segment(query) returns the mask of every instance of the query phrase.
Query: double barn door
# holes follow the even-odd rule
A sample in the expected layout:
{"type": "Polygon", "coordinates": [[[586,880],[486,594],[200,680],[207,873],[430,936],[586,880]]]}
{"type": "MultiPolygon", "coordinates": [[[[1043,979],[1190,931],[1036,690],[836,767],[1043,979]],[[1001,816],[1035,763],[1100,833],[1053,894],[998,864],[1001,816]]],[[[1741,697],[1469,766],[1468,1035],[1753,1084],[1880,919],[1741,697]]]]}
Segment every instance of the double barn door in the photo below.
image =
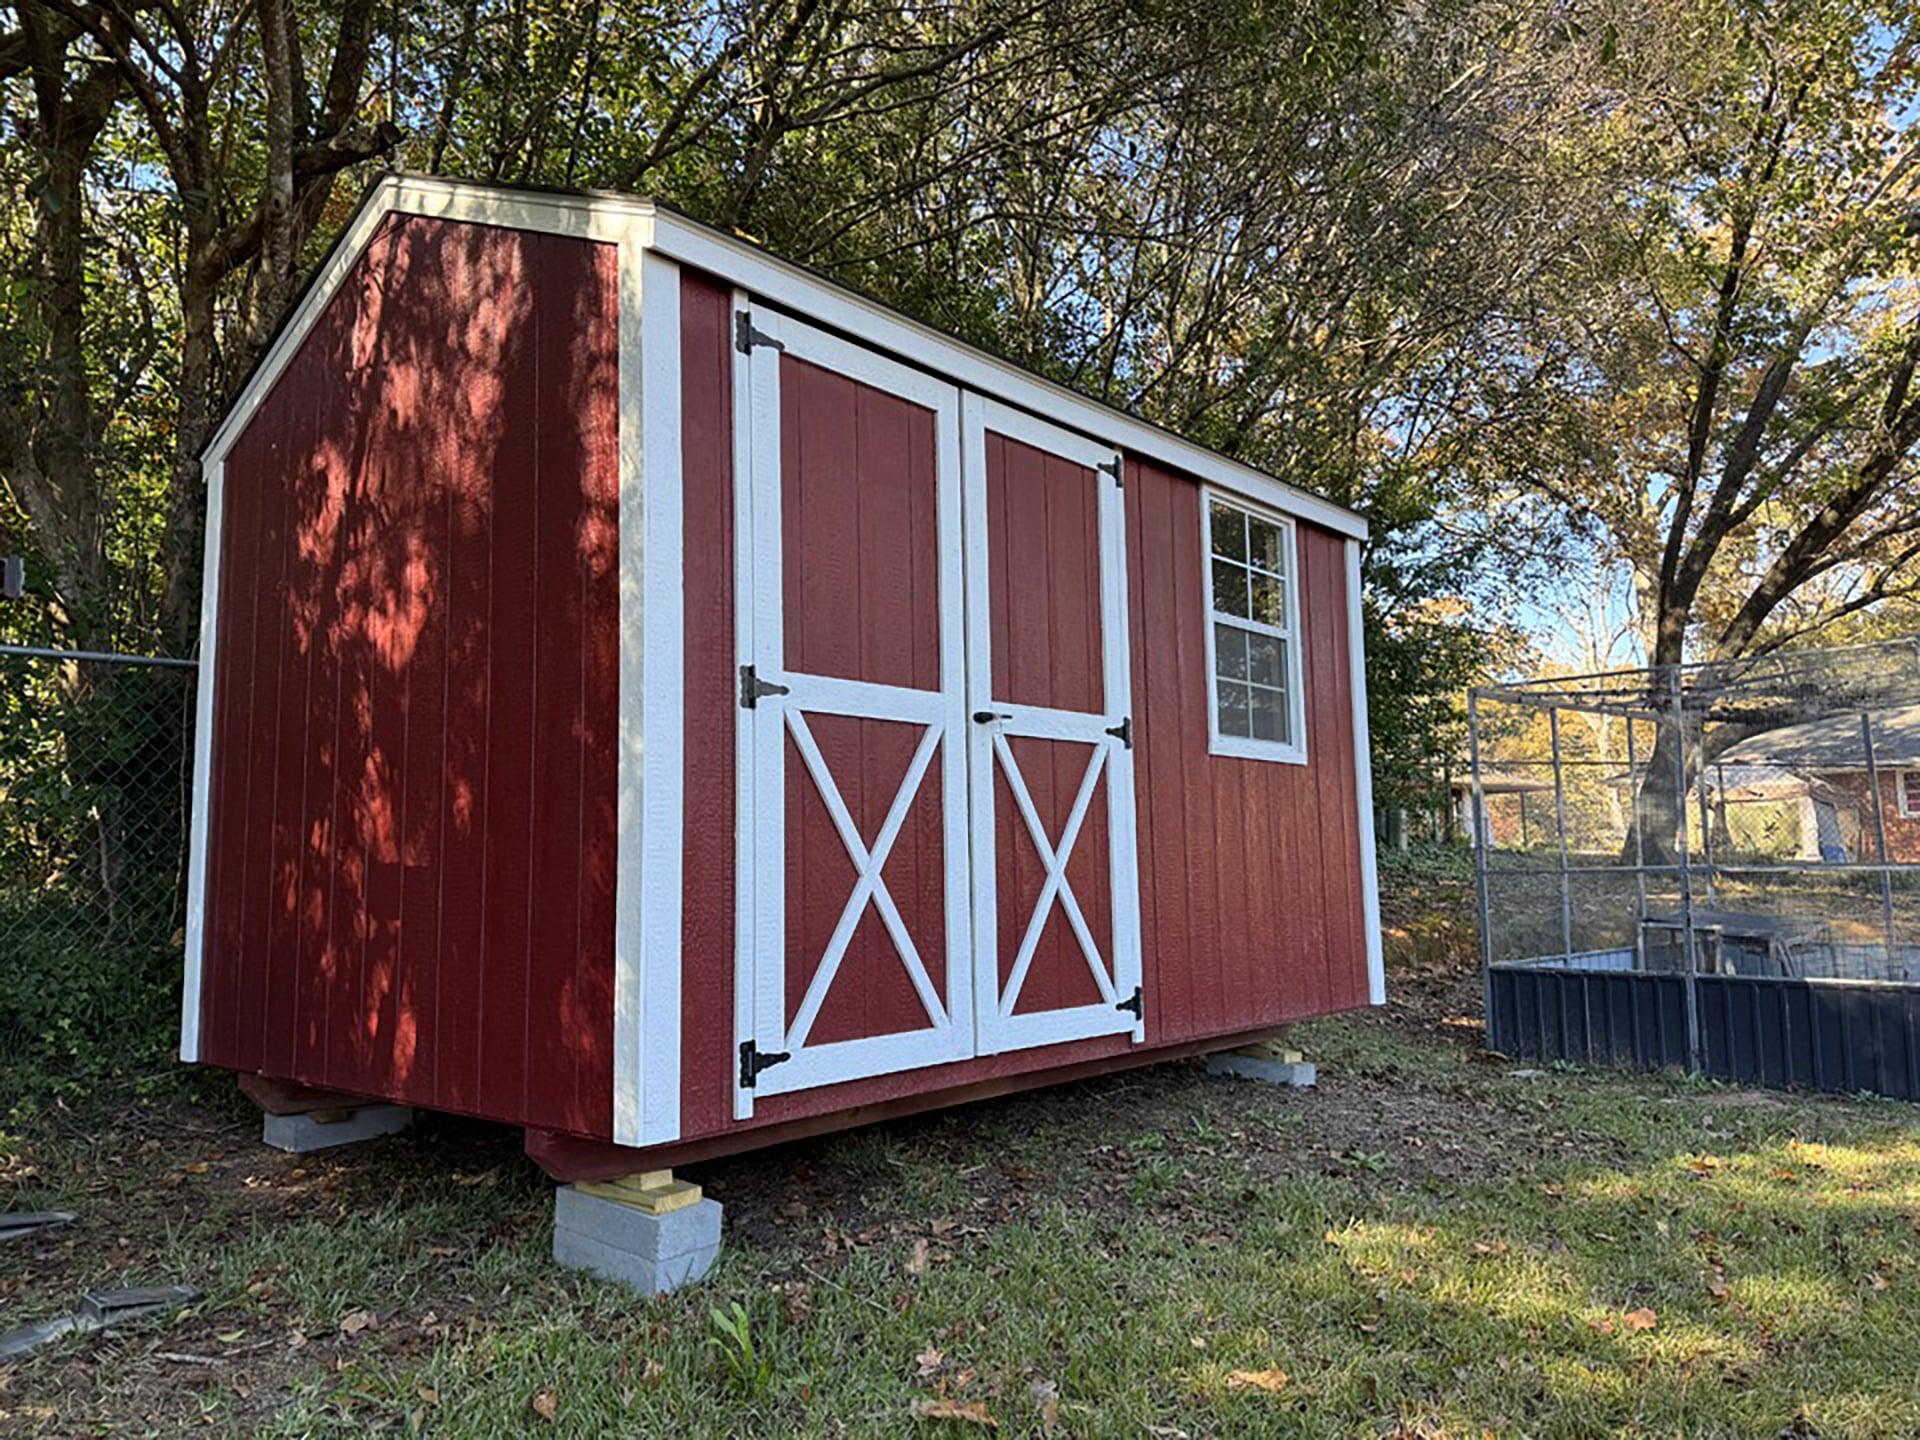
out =
{"type": "Polygon", "coordinates": [[[791,319],[742,302],[736,312],[735,413],[738,650],[740,667],[736,1112],[750,1115],[754,1098],[1020,1048],[1119,1033],[1143,1039],[1119,455],[1104,447],[791,319]]]}

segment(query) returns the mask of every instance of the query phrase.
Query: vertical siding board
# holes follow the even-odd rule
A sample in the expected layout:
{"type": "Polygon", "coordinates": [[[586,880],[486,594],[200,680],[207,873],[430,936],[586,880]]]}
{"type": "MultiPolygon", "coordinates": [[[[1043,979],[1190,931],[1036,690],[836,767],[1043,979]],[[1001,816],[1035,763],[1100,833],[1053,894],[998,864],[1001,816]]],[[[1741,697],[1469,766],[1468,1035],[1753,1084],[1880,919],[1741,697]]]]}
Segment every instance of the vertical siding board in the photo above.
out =
{"type": "MultiPolygon", "coordinates": [[[[257,506],[236,506],[231,541],[220,558],[221,592],[235,598],[232,625],[217,656],[213,703],[215,732],[230,741],[226,757],[208,775],[210,812],[223,833],[243,835],[251,816],[245,768],[253,711],[253,676],[249,661],[255,625],[259,536],[257,506]]],[[[202,989],[202,1052],[209,1060],[230,1060],[237,1051],[240,993],[245,985],[240,927],[244,845],[225,848],[208,866],[206,913],[214,918],[204,942],[209,953],[202,989]]],[[[247,473],[243,455],[239,473],[247,473]]]]}
{"type": "Polygon", "coordinates": [[[687,1134],[706,1134],[725,1128],[730,1119],[735,919],[735,802],[734,565],[730,296],[723,288],[688,271],[682,281],[682,411],[685,560],[688,594],[684,615],[686,654],[685,795],[683,890],[682,1123],[687,1134]]]}
{"type": "Polygon", "coordinates": [[[297,408],[290,398],[290,370],[251,427],[263,432],[263,459],[257,483],[280,489],[286,497],[281,541],[283,578],[277,627],[279,662],[275,668],[275,758],[270,809],[268,917],[260,1069],[286,1075],[293,1063],[300,984],[297,965],[304,849],[302,835],[307,727],[306,704],[312,660],[312,561],[304,556],[303,541],[310,525],[310,487],[300,486],[291,470],[297,408]]]}
{"type": "Polygon", "coordinates": [[[584,855],[558,842],[560,837],[582,837],[582,761],[586,721],[582,694],[583,584],[583,483],[589,471],[585,426],[590,424],[594,406],[572,403],[592,393],[585,357],[603,340],[604,308],[596,304],[594,256],[555,237],[540,237],[532,244],[536,293],[551,297],[536,310],[533,366],[539,387],[534,520],[536,559],[531,611],[538,631],[534,661],[529,827],[536,842],[529,848],[525,898],[529,939],[527,1067],[528,1111],[560,1116],[566,1129],[583,1128],[575,1069],[601,1070],[595,1035],[577,1005],[573,959],[582,947],[578,880],[584,855]]]}
{"type": "Polygon", "coordinates": [[[1150,823],[1139,849],[1152,860],[1156,915],[1155,948],[1159,955],[1156,1038],[1171,1041],[1187,1038],[1196,1031],[1190,914],[1193,907],[1186,818],[1188,774],[1179,706],[1181,679],[1175,638],[1178,621],[1166,587],[1179,582],[1176,550],[1183,539],[1174,521],[1174,507],[1183,489],[1156,468],[1136,462],[1131,466],[1139,499],[1142,588],[1146,601],[1134,617],[1144,652],[1141,683],[1145,692],[1141,748],[1152,753],[1150,823]]]}
{"type": "Polygon", "coordinates": [[[340,476],[321,457],[321,417],[328,405],[308,349],[289,371],[290,390],[301,399],[289,448],[290,464],[304,468],[308,511],[303,537],[302,600],[309,615],[306,720],[302,749],[305,778],[293,832],[300,854],[293,1051],[305,1059],[315,1080],[324,1084],[328,986],[336,964],[328,944],[332,874],[334,758],[337,754],[338,648],[337,626],[340,526],[344,497],[338,491],[340,476]]]}
{"type": "MultiPolygon", "coordinates": [[[[250,602],[253,613],[251,642],[245,658],[253,698],[244,751],[247,796],[246,823],[239,837],[244,850],[238,887],[231,897],[208,901],[208,907],[232,905],[239,907],[239,952],[227,971],[240,986],[231,1062],[241,1069],[254,1070],[262,1064],[267,1005],[273,866],[274,799],[281,666],[276,648],[284,623],[287,486],[264,483],[263,443],[256,441],[238,472],[246,478],[263,518],[257,538],[259,572],[250,602]]],[[[216,774],[225,770],[230,761],[216,759],[216,774]]]]}
{"type": "MultiPolygon", "coordinates": [[[[532,316],[523,312],[510,322],[505,314],[483,342],[501,349],[494,397],[499,431],[487,465],[492,483],[491,578],[488,594],[488,770],[490,795],[485,832],[486,889],[480,1039],[482,1089],[510,1113],[524,1113],[527,1095],[532,933],[528,914],[531,849],[527,826],[535,801],[534,677],[547,636],[535,621],[540,564],[537,534],[541,477],[536,461],[550,424],[567,422],[534,402],[543,382],[531,330],[532,316]]],[[[492,294],[516,297],[515,310],[529,304],[533,242],[523,237],[521,245],[489,254],[480,279],[492,294]]]]}

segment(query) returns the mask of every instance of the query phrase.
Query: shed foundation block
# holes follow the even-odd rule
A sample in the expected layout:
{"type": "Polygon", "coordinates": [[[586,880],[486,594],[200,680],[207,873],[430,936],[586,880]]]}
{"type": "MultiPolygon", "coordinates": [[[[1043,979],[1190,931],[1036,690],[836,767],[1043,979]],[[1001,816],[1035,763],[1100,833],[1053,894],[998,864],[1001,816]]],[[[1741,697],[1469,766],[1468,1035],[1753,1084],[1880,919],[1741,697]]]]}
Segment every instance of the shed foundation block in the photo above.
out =
{"type": "Polygon", "coordinates": [[[580,1269],[626,1285],[649,1297],[701,1280],[713,1266],[720,1251],[722,1206],[702,1196],[699,1187],[672,1179],[670,1172],[651,1172],[619,1181],[563,1185],[556,1190],[553,1253],[555,1262],[565,1268],[580,1269]]]}
{"type": "Polygon", "coordinates": [[[1309,1088],[1316,1084],[1317,1072],[1314,1063],[1305,1060],[1301,1053],[1272,1042],[1262,1042],[1235,1050],[1215,1053],[1207,1058],[1209,1075],[1226,1075],[1281,1086],[1309,1088]]]}
{"type": "Polygon", "coordinates": [[[263,1140],[268,1146],[295,1153],[307,1153],[398,1133],[412,1123],[412,1107],[388,1104],[365,1104],[342,1109],[316,1110],[293,1114],[267,1114],[263,1116],[263,1140]]]}

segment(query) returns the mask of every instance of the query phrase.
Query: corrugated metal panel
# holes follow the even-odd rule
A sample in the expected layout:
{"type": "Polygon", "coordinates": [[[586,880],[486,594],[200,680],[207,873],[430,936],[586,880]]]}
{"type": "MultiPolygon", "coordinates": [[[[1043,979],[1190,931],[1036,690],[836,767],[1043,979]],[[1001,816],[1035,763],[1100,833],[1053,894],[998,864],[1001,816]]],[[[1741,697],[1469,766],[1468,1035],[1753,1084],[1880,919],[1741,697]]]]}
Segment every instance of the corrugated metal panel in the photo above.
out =
{"type": "MultiPolygon", "coordinates": [[[[1920,991],[1905,986],[1705,975],[1696,978],[1702,1074],[1737,1083],[1849,1093],[1868,1091],[1900,1099],[1920,1099],[1920,991]]],[[[1687,1066],[1685,978],[1677,975],[1600,973],[1525,967],[1495,967],[1491,974],[1490,1043],[1502,1053],[1536,1059],[1657,1068],[1687,1066]]]]}

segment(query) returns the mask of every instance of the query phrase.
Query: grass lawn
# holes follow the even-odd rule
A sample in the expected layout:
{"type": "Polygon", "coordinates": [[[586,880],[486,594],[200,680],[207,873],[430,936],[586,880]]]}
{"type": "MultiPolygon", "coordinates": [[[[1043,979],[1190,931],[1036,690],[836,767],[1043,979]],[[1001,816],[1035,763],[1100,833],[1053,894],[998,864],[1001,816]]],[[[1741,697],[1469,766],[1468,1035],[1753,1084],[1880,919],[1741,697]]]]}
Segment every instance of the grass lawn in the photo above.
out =
{"type": "Polygon", "coordinates": [[[1402,948],[1394,1011],[1303,1026],[1295,1037],[1323,1068],[1318,1091],[1278,1092],[1177,1063],[685,1171],[727,1206],[727,1250],[710,1282],[653,1303],[548,1264],[550,1191],[504,1131],[432,1120],[415,1136],[322,1157],[285,1157],[255,1144],[258,1120],[223,1088],[122,1107],[114,1124],[56,1109],[16,1122],[0,1146],[0,1206],[79,1210],[77,1227],[0,1249],[0,1315],[8,1325],[56,1313],[92,1285],[192,1282],[206,1299],[176,1319],[58,1343],[0,1375],[0,1432],[32,1435],[155,1434],[954,1435],[1171,1436],[1887,1436],[1920,1434],[1920,1114],[1889,1103],[1783,1096],[1611,1073],[1533,1072],[1479,1052],[1464,1007],[1473,986],[1417,945],[1402,948]]]}

